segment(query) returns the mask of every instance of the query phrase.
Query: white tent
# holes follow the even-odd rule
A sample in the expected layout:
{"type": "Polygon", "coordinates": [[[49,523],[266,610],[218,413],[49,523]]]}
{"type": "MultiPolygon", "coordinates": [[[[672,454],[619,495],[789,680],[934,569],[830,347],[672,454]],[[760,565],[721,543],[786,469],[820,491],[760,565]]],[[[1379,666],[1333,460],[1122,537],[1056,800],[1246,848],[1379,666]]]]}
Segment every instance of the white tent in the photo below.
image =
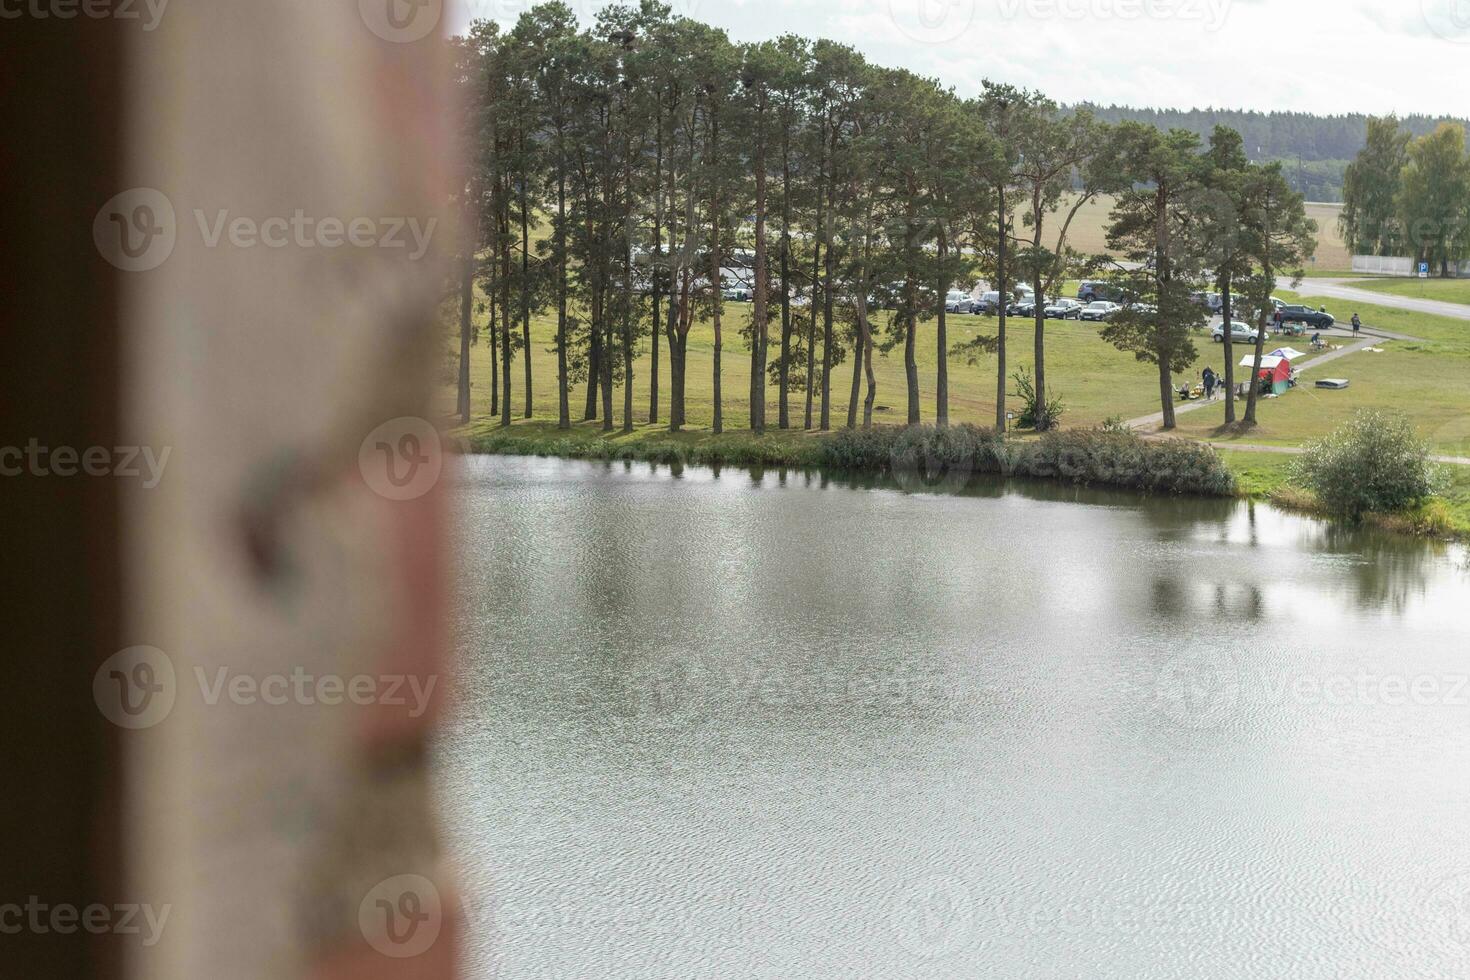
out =
{"type": "MultiPolygon", "coordinates": [[[[1273,370],[1283,362],[1290,362],[1289,358],[1273,355],[1267,355],[1262,357],[1260,365],[1262,370],[1273,370]]],[[[1253,355],[1245,357],[1241,362],[1239,366],[1246,367],[1254,367],[1255,360],[1253,355]]]]}
{"type": "Polygon", "coordinates": [[[1269,356],[1283,358],[1289,361],[1296,361],[1306,357],[1307,354],[1288,347],[1275,350],[1271,352],[1269,356]]]}

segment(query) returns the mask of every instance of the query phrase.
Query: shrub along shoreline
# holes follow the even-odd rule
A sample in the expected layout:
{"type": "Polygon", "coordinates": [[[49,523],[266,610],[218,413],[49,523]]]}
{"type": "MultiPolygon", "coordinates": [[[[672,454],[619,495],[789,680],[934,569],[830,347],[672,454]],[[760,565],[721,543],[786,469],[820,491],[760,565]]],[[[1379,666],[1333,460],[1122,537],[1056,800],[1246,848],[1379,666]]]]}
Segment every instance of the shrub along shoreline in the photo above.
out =
{"type": "Polygon", "coordinates": [[[478,428],[462,436],[467,452],[686,465],[782,467],[892,476],[909,485],[957,487],[974,476],[1020,477],[1170,495],[1235,496],[1237,488],[1234,475],[1213,448],[1185,440],[1146,440],[1130,432],[1079,429],[1051,432],[1034,439],[1007,438],[993,430],[967,424],[943,428],[924,426],[842,430],[818,437],[796,432],[770,436],[734,433],[717,437],[644,434],[641,438],[604,438],[554,429],[478,428]]]}

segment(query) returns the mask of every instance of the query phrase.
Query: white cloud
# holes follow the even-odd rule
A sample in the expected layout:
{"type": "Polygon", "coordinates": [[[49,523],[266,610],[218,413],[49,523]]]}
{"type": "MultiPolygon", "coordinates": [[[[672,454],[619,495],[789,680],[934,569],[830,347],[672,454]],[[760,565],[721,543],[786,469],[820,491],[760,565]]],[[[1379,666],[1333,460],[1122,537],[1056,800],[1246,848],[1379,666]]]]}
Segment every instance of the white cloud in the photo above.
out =
{"type": "MultiPolygon", "coordinates": [[[[854,46],[875,62],[935,77],[964,95],[976,93],[983,77],[1037,88],[1060,100],[1184,108],[1205,106],[1326,113],[1377,112],[1465,114],[1463,93],[1470,89],[1470,0],[976,0],[670,0],[676,10],[726,29],[734,41],[759,40],[785,33],[831,38],[854,46]]],[[[460,6],[450,25],[461,31],[474,14],[510,23],[532,0],[449,0],[460,6]]],[[[605,0],[571,0],[586,24],[605,0]]]]}

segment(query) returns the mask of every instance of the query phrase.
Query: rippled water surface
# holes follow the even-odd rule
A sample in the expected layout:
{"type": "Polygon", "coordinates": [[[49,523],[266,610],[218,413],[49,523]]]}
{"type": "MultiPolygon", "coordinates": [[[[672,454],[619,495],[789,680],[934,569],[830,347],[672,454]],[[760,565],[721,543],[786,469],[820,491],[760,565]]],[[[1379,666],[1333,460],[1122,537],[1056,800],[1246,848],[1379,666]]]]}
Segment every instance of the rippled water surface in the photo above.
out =
{"type": "Polygon", "coordinates": [[[472,460],[460,485],[460,698],[438,750],[439,788],[469,907],[471,976],[549,977],[1462,978],[1470,973],[1470,575],[1462,551],[1331,527],[1242,502],[1156,500],[1038,485],[987,485],[954,495],[913,494],[883,482],[853,484],[814,476],[497,458],[472,460]]]}

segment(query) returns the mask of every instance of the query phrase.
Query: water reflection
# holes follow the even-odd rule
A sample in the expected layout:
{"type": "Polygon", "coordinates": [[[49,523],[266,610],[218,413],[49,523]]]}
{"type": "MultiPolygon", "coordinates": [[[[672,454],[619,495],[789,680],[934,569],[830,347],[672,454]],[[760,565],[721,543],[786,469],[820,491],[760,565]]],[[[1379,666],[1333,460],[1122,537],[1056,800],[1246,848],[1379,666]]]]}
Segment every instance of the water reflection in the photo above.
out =
{"type": "Polygon", "coordinates": [[[1248,502],[1155,498],[1026,481],[976,480],[956,494],[919,493],[898,481],[773,468],[764,472],[506,459],[473,469],[462,486],[461,692],[436,758],[454,849],[471,857],[469,889],[516,911],[497,935],[471,937],[469,976],[504,976],[1273,976],[1326,980],[1365,960],[1376,976],[1460,976],[1465,956],[1424,941],[1423,896],[1453,868],[1470,867],[1462,816],[1470,810],[1470,711],[1450,703],[1303,700],[1298,682],[1363,676],[1437,679],[1441,693],[1470,668],[1470,587],[1460,551],[1317,522],[1248,502]],[[1147,914],[1148,932],[1123,932],[1117,910],[1147,914]]]}

